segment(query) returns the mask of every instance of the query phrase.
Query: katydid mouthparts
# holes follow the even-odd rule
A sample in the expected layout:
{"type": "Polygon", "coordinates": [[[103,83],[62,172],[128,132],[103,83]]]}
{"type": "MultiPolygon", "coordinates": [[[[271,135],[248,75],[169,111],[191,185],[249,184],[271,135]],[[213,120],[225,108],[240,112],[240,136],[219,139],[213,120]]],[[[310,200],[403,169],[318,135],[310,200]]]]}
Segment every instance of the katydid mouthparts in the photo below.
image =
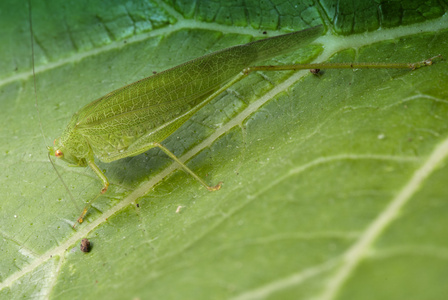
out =
{"type": "Polygon", "coordinates": [[[95,157],[106,163],[141,154],[154,147],[158,147],[190,174],[209,191],[215,191],[221,189],[221,182],[211,187],[183,163],[168,149],[164,147],[161,143],[204,106],[234,84],[255,71],[272,71],[314,69],[369,68],[406,68],[412,70],[432,64],[432,59],[414,63],[319,63],[276,66],[257,66],[260,62],[292,51],[307,45],[323,34],[325,28],[321,25],[304,30],[260,40],[228,48],[200,57],[115,90],[85,106],[75,113],[60,137],[54,140],[54,147],[48,147],[50,154],[74,166],[85,167],[89,166],[102,182],[102,188],[98,195],[87,203],[76,222],[82,223],[92,203],[109,188],[109,180],[94,161],[95,157]]]}

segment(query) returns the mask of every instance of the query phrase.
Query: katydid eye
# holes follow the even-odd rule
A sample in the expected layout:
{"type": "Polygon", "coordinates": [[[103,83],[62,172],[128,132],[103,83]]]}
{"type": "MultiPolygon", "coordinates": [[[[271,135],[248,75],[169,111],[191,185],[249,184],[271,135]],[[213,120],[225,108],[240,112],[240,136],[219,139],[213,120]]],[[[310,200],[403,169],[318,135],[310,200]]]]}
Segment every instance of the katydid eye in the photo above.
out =
{"type": "Polygon", "coordinates": [[[56,150],[55,152],[55,156],[61,158],[59,157],[63,157],[63,152],[60,150],[56,150]]]}

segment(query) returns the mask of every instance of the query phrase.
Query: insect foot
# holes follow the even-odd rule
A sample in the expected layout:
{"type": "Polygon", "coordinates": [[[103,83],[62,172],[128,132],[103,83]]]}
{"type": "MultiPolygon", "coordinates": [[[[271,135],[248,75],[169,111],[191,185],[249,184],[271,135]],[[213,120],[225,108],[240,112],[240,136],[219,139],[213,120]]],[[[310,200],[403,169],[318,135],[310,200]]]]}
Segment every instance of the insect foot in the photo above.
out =
{"type": "Polygon", "coordinates": [[[432,65],[434,60],[435,59],[440,58],[438,59],[444,60],[443,56],[440,54],[438,55],[433,57],[418,63],[416,63],[410,64],[410,69],[413,70],[417,69],[421,67],[428,66],[432,65]]]}
{"type": "Polygon", "coordinates": [[[216,191],[220,189],[222,185],[223,182],[219,182],[216,186],[213,187],[209,186],[206,188],[210,191],[216,191]]]}

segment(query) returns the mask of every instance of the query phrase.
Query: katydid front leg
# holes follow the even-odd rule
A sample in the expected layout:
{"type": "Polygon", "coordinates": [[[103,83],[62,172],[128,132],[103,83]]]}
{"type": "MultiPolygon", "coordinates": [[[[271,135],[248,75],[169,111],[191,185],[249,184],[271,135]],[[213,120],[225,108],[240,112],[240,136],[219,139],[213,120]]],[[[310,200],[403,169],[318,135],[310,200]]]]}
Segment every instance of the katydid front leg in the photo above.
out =
{"type": "MultiPolygon", "coordinates": [[[[100,179],[102,181],[103,185],[103,186],[99,194],[94,198],[87,203],[78,219],[77,220],[78,223],[82,223],[85,216],[88,210],[91,206],[94,201],[107,191],[110,184],[106,176],[105,175],[95,163],[93,160],[88,161],[88,163],[90,167],[100,179]]],[[[73,229],[75,227],[76,223],[73,225],[73,229]]]]}
{"type": "MultiPolygon", "coordinates": [[[[82,223],[87,212],[92,205],[94,201],[95,201],[103,194],[107,191],[110,184],[106,176],[95,163],[92,159],[88,164],[98,177],[99,177],[103,184],[103,186],[99,194],[87,203],[84,208],[81,214],[77,220],[78,223],[82,223]]],[[[165,147],[159,143],[153,143],[153,147],[158,147],[172,159],[180,165],[185,171],[191,175],[204,186],[207,190],[212,191],[216,191],[221,188],[222,182],[220,182],[214,186],[210,186],[201,178],[176,157],[174,154],[165,147]]],[[[76,222],[73,226],[74,227],[76,226],[76,222]]]]}

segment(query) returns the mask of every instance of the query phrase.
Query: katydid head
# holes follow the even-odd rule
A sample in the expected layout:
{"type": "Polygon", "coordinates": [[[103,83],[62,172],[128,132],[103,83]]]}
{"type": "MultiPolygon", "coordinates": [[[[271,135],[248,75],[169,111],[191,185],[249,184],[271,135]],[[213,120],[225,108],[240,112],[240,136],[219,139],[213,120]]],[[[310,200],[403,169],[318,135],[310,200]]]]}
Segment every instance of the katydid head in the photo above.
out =
{"type": "Polygon", "coordinates": [[[84,157],[80,157],[74,154],[72,150],[71,152],[68,147],[64,145],[61,138],[58,138],[54,140],[54,146],[52,147],[47,147],[51,156],[54,156],[66,162],[71,165],[75,166],[86,167],[87,165],[86,159],[84,157]]]}

